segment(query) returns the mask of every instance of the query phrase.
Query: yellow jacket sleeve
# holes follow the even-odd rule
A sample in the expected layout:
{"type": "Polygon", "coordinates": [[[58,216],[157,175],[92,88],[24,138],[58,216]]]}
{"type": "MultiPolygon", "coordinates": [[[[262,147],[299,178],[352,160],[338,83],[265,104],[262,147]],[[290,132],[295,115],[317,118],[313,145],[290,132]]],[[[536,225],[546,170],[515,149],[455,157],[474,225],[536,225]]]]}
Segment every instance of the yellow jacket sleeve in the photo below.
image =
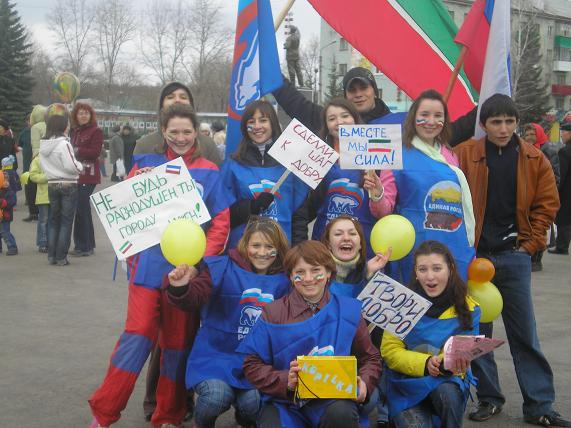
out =
{"type": "Polygon", "coordinates": [[[40,166],[39,157],[36,156],[32,161],[30,165],[30,168],[29,173],[30,173],[29,177],[32,182],[39,184],[47,183],[47,180],[40,166]]]}
{"type": "Polygon", "coordinates": [[[385,331],[382,338],[381,351],[382,357],[390,369],[403,374],[413,377],[421,377],[425,375],[425,370],[426,362],[432,355],[414,351],[407,350],[404,342],[400,339],[387,331],[385,331]]]}

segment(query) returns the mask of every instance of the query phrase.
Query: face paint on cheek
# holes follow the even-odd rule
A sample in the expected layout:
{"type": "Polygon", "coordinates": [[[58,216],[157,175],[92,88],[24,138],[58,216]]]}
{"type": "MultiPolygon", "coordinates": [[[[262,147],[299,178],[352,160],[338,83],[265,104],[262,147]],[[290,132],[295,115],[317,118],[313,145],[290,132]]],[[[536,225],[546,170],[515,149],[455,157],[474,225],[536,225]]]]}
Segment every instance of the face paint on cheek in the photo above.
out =
{"type": "Polygon", "coordinates": [[[276,257],[278,253],[276,252],[278,251],[273,250],[275,251],[271,251],[268,256],[274,258],[272,257],[276,257]]]}
{"type": "Polygon", "coordinates": [[[321,280],[325,278],[325,274],[318,274],[313,277],[315,281],[317,281],[321,280]]]}
{"type": "Polygon", "coordinates": [[[441,120],[437,121],[436,126],[437,124],[437,127],[443,128],[444,124],[444,121],[439,121],[441,120]]]}
{"type": "Polygon", "coordinates": [[[419,119],[416,119],[416,125],[420,126],[424,126],[429,122],[425,119],[422,119],[423,118],[419,119]]]}
{"type": "Polygon", "coordinates": [[[248,132],[252,132],[253,130],[253,125],[247,125],[247,130],[248,132]]]}
{"type": "Polygon", "coordinates": [[[301,275],[295,275],[293,278],[293,282],[295,283],[299,283],[303,280],[302,279],[301,275]]]}

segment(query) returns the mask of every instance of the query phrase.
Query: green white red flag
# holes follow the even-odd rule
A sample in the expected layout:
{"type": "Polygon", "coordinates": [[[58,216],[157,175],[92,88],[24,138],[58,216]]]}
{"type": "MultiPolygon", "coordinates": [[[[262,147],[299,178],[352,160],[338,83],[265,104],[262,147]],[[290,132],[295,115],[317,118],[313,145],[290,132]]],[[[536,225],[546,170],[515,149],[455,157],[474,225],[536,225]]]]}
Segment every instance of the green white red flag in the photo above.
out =
{"type": "MultiPolygon", "coordinates": [[[[458,29],[440,0],[354,0],[350,2],[343,0],[308,0],[316,10],[330,25],[411,98],[415,98],[424,90],[431,88],[444,94],[461,48],[453,42],[458,29]]],[[[462,71],[456,81],[449,99],[448,105],[452,119],[464,114],[474,107],[476,94],[462,71]]]]}

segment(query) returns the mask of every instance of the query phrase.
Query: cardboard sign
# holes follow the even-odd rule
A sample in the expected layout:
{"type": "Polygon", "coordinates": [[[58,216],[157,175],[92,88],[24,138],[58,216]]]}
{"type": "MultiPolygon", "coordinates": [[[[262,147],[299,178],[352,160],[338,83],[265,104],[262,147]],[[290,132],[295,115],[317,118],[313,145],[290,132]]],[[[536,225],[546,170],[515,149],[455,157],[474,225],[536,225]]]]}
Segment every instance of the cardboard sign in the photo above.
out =
{"type": "Polygon", "coordinates": [[[350,399],[357,399],[357,362],[355,356],[298,356],[297,360],[299,364],[297,395],[303,399],[327,398],[350,399]]]}
{"type": "Polygon", "coordinates": [[[368,125],[343,125],[339,127],[339,148],[341,157],[340,162],[341,168],[346,169],[381,170],[395,170],[403,168],[402,155],[402,133],[400,124],[372,124],[368,125]]]}
{"type": "Polygon", "coordinates": [[[444,369],[454,371],[457,366],[456,360],[462,358],[471,361],[492,351],[506,342],[500,339],[488,338],[482,335],[458,335],[454,336],[451,336],[446,342],[443,349],[444,353],[444,369]]]}
{"type": "Polygon", "coordinates": [[[181,157],[154,168],[151,172],[138,175],[91,195],[91,202],[97,213],[120,261],[128,257],[159,243],[163,231],[171,221],[180,218],[186,218],[202,224],[211,218],[201,196],[201,186],[193,180],[181,157]]]}
{"type": "Polygon", "coordinates": [[[358,298],[362,303],[362,314],[363,318],[379,327],[388,331],[400,338],[404,339],[407,335],[426,312],[432,304],[431,302],[379,271],[378,271],[359,295],[358,298]]]}
{"type": "Polygon", "coordinates": [[[294,118],[273,145],[268,153],[282,165],[301,179],[313,189],[321,182],[329,170],[337,160],[339,158],[339,154],[300,122],[294,118]]]}

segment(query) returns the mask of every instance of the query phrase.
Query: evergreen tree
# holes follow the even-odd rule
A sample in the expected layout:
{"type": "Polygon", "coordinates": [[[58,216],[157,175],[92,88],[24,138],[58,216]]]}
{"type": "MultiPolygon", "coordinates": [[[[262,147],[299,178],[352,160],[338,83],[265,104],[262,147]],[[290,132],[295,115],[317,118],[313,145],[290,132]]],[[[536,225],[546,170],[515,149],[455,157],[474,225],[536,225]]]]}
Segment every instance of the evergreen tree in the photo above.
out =
{"type": "Polygon", "coordinates": [[[513,79],[512,77],[513,93],[513,98],[518,108],[520,116],[520,123],[524,124],[532,122],[538,123],[542,120],[542,116],[550,109],[549,102],[548,84],[543,82],[540,49],[540,36],[538,26],[532,22],[527,22],[521,26],[515,34],[514,47],[513,51],[517,52],[517,57],[512,63],[513,79]]]}
{"type": "Polygon", "coordinates": [[[32,106],[30,98],[34,83],[31,77],[31,45],[28,40],[27,32],[21,21],[13,3],[9,0],[0,0],[0,117],[9,122],[14,132],[23,128],[26,115],[31,112],[32,106]]]}
{"type": "Polygon", "coordinates": [[[339,75],[338,75],[336,59],[334,55],[331,65],[330,71],[328,74],[329,81],[328,82],[327,91],[325,94],[326,103],[333,98],[337,97],[342,96],[342,89],[338,80],[339,75]]]}

